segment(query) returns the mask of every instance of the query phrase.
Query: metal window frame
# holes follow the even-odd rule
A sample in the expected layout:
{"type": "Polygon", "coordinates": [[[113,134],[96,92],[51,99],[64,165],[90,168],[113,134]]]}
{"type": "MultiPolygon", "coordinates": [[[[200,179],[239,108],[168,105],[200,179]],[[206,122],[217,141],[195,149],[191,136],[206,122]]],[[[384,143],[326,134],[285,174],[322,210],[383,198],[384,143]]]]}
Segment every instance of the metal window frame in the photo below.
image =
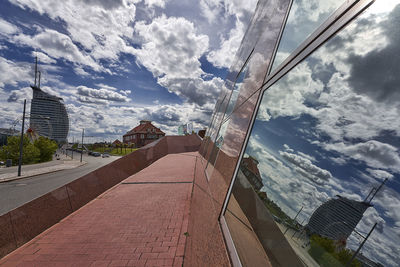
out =
{"type": "MultiPolygon", "coordinates": [[[[232,239],[229,228],[224,217],[231,194],[234,183],[236,179],[240,164],[248,144],[264,93],[276,82],[331,38],[334,36],[356,18],[371,5],[376,1],[374,0],[347,0],[323,23],[296,49],[272,72],[265,77],[263,85],[255,93],[261,90],[251,119],[250,126],[245,138],[234,173],[219,216],[219,220],[221,224],[222,231],[229,250],[233,266],[237,267],[242,266],[241,262],[237,263],[239,258],[232,239]]],[[[278,48],[274,50],[273,58],[274,58],[278,50],[278,48]]],[[[284,23],[281,31],[283,32],[286,23],[284,23]]],[[[271,71],[271,67],[269,67],[267,71],[271,71]]],[[[271,61],[270,65],[272,67],[273,61],[271,61]]],[[[290,14],[290,9],[286,16],[290,14]]],[[[278,37],[281,38],[282,34],[278,37]]],[[[253,93],[249,98],[252,97],[253,93]]]]}

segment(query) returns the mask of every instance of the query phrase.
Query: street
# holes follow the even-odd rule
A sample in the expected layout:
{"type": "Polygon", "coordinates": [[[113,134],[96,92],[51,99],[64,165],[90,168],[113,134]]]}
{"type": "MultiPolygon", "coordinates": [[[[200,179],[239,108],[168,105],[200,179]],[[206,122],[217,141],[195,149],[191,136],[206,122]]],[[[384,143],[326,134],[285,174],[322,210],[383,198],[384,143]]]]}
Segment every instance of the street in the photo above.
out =
{"type": "MultiPolygon", "coordinates": [[[[0,215],[1,215],[26,203],[43,195],[91,172],[121,157],[111,156],[106,158],[83,155],[83,160],[87,162],[87,164],[73,169],[69,169],[51,173],[45,174],[23,179],[8,182],[0,183],[0,215]]],[[[34,168],[34,164],[29,166],[24,166],[21,168],[34,168]]],[[[73,158],[80,156],[80,154],[76,153],[73,158]]],[[[45,164],[50,164],[51,162],[45,164]]]]}

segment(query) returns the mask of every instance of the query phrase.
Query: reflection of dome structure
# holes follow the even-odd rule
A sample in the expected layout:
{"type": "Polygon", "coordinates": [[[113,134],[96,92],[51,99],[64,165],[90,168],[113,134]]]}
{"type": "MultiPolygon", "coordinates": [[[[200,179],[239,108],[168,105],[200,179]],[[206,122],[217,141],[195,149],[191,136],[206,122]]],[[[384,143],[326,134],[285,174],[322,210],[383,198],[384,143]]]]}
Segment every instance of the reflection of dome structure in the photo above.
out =
{"type": "Polygon", "coordinates": [[[36,82],[37,64],[35,67],[35,85],[31,86],[33,93],[33,98],[31,103],[30,122],[30,128],[39,134],[39,135],[47,137],[59,143],[63,143],[67,141],[67,137],[69,129],[69,120],[67,112],[64,104],[61,98],[51,95],[45,92],[40,89],[40,74],[39,77],[39,82],[37,87],[36,82]]]}
{"type": "Polygon", "coordinates": [[[367,208],[373,206],[369,203],[352,200],[337,195],[338,199],[331,199],[324,203],[315,210],[310,219],[307,228],[312,234],[316,234],[335,240],[347,239],[363,216],[363,215],[367,208]]]}

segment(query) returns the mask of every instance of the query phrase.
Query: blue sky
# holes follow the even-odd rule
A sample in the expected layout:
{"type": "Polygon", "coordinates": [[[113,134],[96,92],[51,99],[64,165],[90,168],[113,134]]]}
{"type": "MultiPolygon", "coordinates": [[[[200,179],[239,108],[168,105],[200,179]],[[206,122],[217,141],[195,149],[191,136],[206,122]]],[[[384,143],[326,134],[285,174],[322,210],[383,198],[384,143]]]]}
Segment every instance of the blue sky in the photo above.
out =
{"type": "Polygon", "coordinates": [[[199,1],[179,0],[88,0],[84,1],[74,0],[62,1],[40,0],[5,0],[1,2],[0,19],[0,127],[8,128],[20,116],[24,99],[28,99],[28,110],[32,94],[29,86],[34,80],[33,64],[35,55],[39,57],[39,68],[42,73],[41,88],[45,91],[63,98],[70,116],[70,137],[79,135],[83,127],[88,135],[97,136],[93,141],[120,138],[127,131],[136,126],[141,119],[148,119],[168,134],[176,134],[178,125],[192,121],[196,130],[207,126],[220,88],[256,6],[256,1],[223,0],[219,1],[203,0],[199,1]]]}

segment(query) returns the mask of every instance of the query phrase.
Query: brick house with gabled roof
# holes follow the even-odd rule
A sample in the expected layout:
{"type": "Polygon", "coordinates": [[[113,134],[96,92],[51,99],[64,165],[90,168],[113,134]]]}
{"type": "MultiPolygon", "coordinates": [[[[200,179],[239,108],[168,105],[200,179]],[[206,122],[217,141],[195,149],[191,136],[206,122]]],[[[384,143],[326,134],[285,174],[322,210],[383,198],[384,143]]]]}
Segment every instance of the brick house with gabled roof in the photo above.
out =
{"type": "Polygon", "coordinates": [[[262,180],[258,167],[259,162],[254,158],[251,156],[243,158],[241,163],[240,168],[243,173],[248,179],[248,180],[256,190],[260,190],[263,186],[262,180]]]}
{"type": "Polygon", "coordinates": [[[141,147],[150,143],[156,140],[165,136],[165,133],[151,123],[151,121],[145,120],[141,120],[139,125],[134,128],[126,133],[123,137],[123,143],[129,145],[134,144],[136,148],[137,147],[141,147]]]}

